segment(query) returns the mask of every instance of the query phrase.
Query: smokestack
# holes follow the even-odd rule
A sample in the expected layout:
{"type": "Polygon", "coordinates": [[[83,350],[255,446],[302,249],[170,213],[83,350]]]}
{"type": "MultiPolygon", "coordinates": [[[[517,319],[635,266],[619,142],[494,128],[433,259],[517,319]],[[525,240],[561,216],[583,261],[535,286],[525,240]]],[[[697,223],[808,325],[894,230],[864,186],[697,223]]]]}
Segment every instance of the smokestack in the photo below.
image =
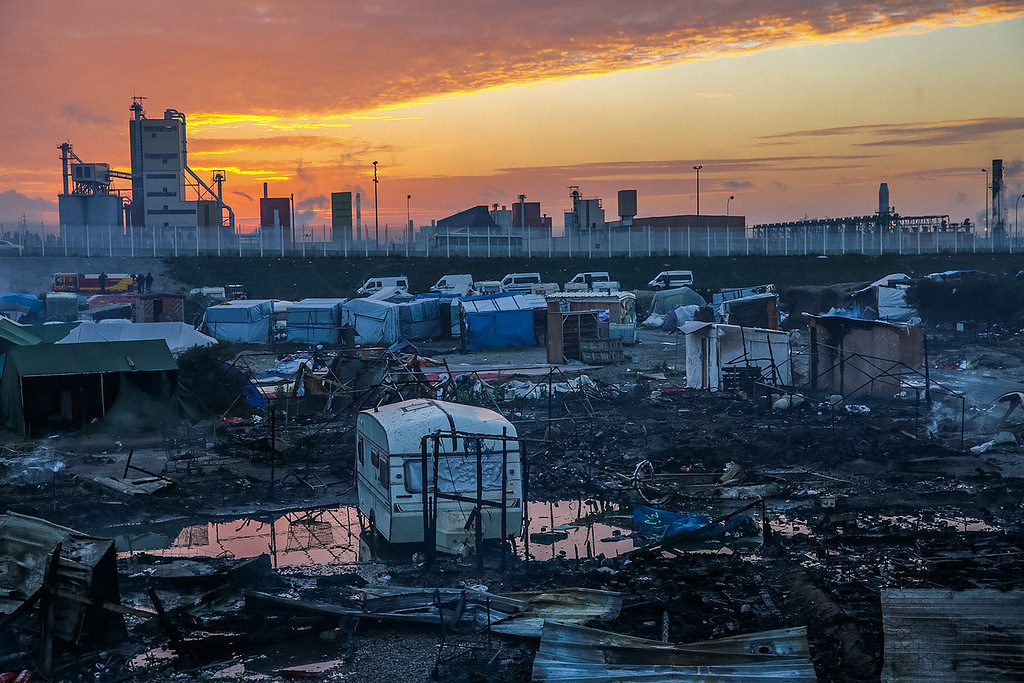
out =
{"type": "Polygon", "coordinates": [[[264,182],[263,185],[263,192],[264,192],[263,196],[264,198],[268,198],[269,197],[268,192],[268,182],[264,182]]]}
{"type": "Polygon", "coordinates": [[[879,215],[887,215],[890,213],[889,196],[889,191],[887,183],[884,182],[880,184],[879,193],[879,206],[878,211],[879,215]]]}
{"type": "Polygon", "coordinates": [[[362,237],[361,214],[361,197],[360,193],[356,193],[356,239],[361,241],[362,237]]]}
{"type": "Polygon", "coordinates": [[[1005,228],[1001,203],[1003,180],[1003,159],[995,159],[992,161],[991,198],[991,214],[993,229],[993,237],[997,237],[1001,238],[1005,236],[1005,228]]]}

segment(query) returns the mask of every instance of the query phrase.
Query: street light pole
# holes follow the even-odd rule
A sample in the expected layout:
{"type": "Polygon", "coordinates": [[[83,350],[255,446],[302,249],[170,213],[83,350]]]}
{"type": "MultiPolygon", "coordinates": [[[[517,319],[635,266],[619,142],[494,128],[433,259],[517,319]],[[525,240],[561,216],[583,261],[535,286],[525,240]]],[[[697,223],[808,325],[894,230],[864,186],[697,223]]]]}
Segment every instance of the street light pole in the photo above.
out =
{"type": "Polygon", "coordinates": [[[699,230],[700,208],[700,202],[699,204],[700,196],[700,188],[699,184],[700,170],[702,169],[702,165],[697,165],[693,167],[696,173],[696,219],[697,227],[699,230]]]}
{"type": "Polygon", "coordinates": [[[729,209],[729,205],[731,201],[735,198],[733,195],[730,195],[727,200],[727,206],[726,216],[727,218],[726,225],[728,228],[729,209]]]}
{"type": "Polygon", "coordinates": [[[378,205],[378,188],[377,167],[378,161],[373,161],[374,173],[373,181],[374,185],[374,201],[375,223],[375,247],[379,247],[379,228],[378,205]]]}
{"type": "Polygon", "coordinates": [[[407,242],[411,242],[413,233],[411,217],[411,194],[407,194],[407,242]]]}

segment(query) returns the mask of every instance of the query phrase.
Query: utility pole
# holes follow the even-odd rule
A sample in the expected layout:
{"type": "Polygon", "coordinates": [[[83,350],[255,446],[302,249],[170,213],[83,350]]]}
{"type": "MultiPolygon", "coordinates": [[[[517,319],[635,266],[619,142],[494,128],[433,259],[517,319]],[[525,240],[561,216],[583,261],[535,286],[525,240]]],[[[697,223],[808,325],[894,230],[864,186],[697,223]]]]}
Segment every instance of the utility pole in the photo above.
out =
{"type": "Polygon", "coordinates": [[[374,174],[373,178],[374,188],[374,199],[375,221],[375,247],[379,247],[379,228],[378,205],[378,188],[377,167],[378,161],[373,161],[374,174]]]}

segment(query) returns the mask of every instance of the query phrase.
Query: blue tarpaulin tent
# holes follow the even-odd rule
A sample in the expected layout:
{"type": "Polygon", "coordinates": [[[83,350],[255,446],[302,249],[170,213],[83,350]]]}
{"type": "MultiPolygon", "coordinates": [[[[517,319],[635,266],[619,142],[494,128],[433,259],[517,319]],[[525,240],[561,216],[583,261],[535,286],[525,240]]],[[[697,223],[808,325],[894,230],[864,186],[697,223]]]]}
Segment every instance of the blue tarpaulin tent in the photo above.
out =
{"type": "Polygon", "coordinates": [[[459,321],[466,351],[487,348],[503,348],[533,346],[537,344],[534,329],[534,310],[546,310],[546,303],[543,296],[512,293],[495,294],[464,298],[459,301],[460,314],[459,321]]]}

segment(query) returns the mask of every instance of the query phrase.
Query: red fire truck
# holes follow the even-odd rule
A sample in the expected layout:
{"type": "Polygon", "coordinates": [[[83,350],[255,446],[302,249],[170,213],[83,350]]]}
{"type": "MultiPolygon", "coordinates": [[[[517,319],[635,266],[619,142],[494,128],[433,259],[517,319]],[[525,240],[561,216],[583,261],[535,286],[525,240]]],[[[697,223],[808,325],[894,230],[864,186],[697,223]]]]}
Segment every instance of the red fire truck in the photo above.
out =
{"type": "Polygon", "coordinates": [[[58,292],[93,293],[108,292],[112,293],[121,292],[130,292],[135,291],[135,285],[131,275],[122,273],[114,274],[106,274],[106,279],[102,289],[100,283],[100,273],[89,274],[75,273],[58,273],[53,276],[51,291],[58,292]]]}

